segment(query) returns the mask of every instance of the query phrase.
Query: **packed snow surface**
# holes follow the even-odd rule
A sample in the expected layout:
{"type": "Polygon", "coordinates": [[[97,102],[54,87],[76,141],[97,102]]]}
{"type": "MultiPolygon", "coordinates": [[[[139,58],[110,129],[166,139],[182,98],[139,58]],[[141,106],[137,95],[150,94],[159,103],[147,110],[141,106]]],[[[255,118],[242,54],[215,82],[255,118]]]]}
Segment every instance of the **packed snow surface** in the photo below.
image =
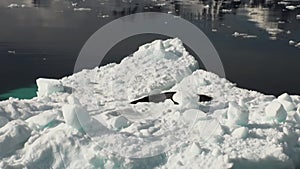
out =
{"type": "Polygon", "coordinates": [[[239,88],[234,84],[212,73],[199,69],[196,60],[185,50],[181,41],[175,38],[163,41],[159,40],[143,45],[133,54],[122,60],[120,64],[113,63],[102,67],[89,70],[85,70],[59,80],[49,79],[37,79],[38,97],[28,100],[11,99],[0,102],[0,169],[46,168],[91,169],[95,168],[114,169],[122,168],[127,169],[180,169],[225,169],[229,168],[240,169],[292,169],[300,167],[300,96],[291,96],[285,93],[278,97],[262,94],[257,92],[239,88]],[[129,104],[133,101],[143,97],[163,92],[176,92],[172,98],[178,105],[169,99],[158,103],[151,102],[151,96],[148,102],[129,104]],[[211,101],[199,102],[199,94],[213,97],[211,101]]]}

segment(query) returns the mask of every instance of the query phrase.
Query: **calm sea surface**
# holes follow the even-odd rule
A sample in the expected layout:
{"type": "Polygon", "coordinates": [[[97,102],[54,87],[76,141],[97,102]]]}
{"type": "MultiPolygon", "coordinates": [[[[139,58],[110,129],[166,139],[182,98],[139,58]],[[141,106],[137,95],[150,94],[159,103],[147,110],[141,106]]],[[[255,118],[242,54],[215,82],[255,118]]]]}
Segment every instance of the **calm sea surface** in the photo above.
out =
{"type": "MultiPolygon", "coordinates": [[[[292,94],[300,94],[300,49],[289,43],[290,39],[300,43],[300,18],[295,17],[300,14],[300,6],[294,10],[288,9],[279,1],[254,0],[237,2],[231,1],[207,1],[185,0],[179,1],[121,0],[0,0],[0,99],[5,99],[11,96],[22,98],[32,98],[35,94],[35,79],[39,77],[59,78],[72,74],[75,61],[82,46],[93,33],[104,25],[115,19],[132,13],[153,11],[169,13],[187,19],[201,29],[210,39],[219,53],[225,68],[227,78],[241,87],[255,90],[269,94],[277,95],[283,92],[288,92],[292,94]]],[[[136,50],[138,46],[158,38],[164,39],[168,37],[159,35],[147,34],[132,37],[121,42],[112,49],[101,64],[104,65],[111,62],[118,62],[123,58],[136,50]]],[[[300,5],[300,1],[286,2],[294,6],[300,5]]]]}

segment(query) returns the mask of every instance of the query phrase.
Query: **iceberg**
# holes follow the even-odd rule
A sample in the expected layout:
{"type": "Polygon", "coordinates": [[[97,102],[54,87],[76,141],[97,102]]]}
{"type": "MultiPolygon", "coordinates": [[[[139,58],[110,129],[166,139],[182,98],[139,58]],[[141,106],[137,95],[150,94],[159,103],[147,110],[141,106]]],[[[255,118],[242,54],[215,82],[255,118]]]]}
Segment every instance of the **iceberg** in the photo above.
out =
{"type": "Polygon", "coordinates": [[[198,68],[197,61],[185,49],[179,38],[164,40],[158,40],[141,46],[136,52],[122,60],[120,64],[113,63],[97,68],[84,70],[59,80],[42,78],[37,80],[38,90],[38,96],[29,100],[10,99],[0,102],[0,168],[6,169],[13,168],[43,168],[92,169],[96,168],[135,169],[145,168],[150,169],[184,169],[188,168],[217,169],[223,168],[248,169],[264,168],[269,169],[294,169],[300,166],[300,129],[300,96],[294,96],[286,94],[276,97],[245,89],[238,88],[235,84],[213,73],[198,68]],[[151,96],[173,92],[172,98],[166,97],[158,102],[151,102],[151,96]],[[135,99],[150,97],[148,101],[131,104],[135,99]],[[202,99],[198,96],[209,96],[209,99],[202,99]],[[65,92],[70,88],[73,92],[65,92]]]}

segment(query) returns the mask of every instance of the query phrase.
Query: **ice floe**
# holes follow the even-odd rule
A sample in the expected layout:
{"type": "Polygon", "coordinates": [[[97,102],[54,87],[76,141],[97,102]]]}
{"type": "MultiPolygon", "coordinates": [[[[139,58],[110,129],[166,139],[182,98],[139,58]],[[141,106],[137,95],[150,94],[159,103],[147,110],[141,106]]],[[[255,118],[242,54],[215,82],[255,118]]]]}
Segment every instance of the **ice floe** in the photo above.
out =
{"type": "Polygon", "coordinates": [[[249,38],[257,38],[257,36],[255,35],[251,35],[244,33],[235,32],[231,35],[235,37],[249,38]]]}
{"type": "Polygon", "coordinates": [[[93,9],[89,8],[75,8],[72,10],[77,11],[91,11],[93,9]]]}
{"type": "Polygon", "coordinates": [[[163,41],[159,40],[143,45],[133,54],[123,59],[120,64],[113,63],[102,67],[82,71],[67,77],[58,80],[50,79],[37,79],[38,96],[30,100],[11,99],[0,102],[0,168],[6,169],[11,168],[75,168],[126,168],[185,169],[189,168],[216,169],[224,168],[249,169],[263,168],[268,169],[293,169],[300,166],[300,128],[300,96],[291,96],[285,93],[277,98],[257,92],[239,88],[227,80],[209,72],[199,69],[196,60],[185,49],[181,41],[176,38],[163,41]],[[172,97],[167,96],[159,102],[151,102],[153,96],[163,96],[163,93],[172,93],[172,97]],[[149,101],[132,104],[132,101],[149,96],[149,101]],[[201,96],[210,96],[205,101],[201,101],[201,96]]]}

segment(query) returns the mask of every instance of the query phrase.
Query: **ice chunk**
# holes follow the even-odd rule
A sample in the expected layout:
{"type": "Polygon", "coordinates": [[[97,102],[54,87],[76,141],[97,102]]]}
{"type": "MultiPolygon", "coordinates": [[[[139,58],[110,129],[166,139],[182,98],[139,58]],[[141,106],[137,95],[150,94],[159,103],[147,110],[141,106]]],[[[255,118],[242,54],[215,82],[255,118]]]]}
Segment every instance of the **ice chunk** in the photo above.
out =
{"type": "Polygon", "coordinates": [[[89,8],[75,8],[72,10],[77,11],[91,11],[93,9],[89,8]]]}
{"type": "Polygon", "coordinates": [[[127,127],[129,124],[129,123],[128,119],[123,116],[117,116],[119,117],[115,117],[110,120],[110,124],[112,128],[117,129],[119,129],[127,127]]]}
{"type": "Polygon", "coordinates": [[[8,4],[8,8],[18,8],[20,6],[17,4],[13,3],[9,5],[8,4]]]}
{"type": "Polygon", "coordinates": [[[230,101],[229,106],[227,113],[228,119],[228,124],[231,125],[239,125],[244,126],[248,124],[249,116],[249,111],[245,108],[241,107],[235,102],[231,102],[230,101]]]}
{"type": "Polygon", "coordinates": [[[26,121],[31,129],[41,129],[43,128],[57,118],[57,117],[59,113],[58,111],[52,110],[48,110],[46,111],[41,113],[26,120],[26,121]]]}
{"type": "Polygon", "coordinates": [[[67,97],[68,103],[74,105],[81,105],[81,104],[77,98],[72,95],[71,95],[67,97]]]}
{"type": "Polygon", "coordinates": [[[300,122],[300,117],[298,113],[296,112],[298,111],[290,111],[288,112],[287,113],[287,117],[286,121],[292,121],[298,123],[300,122]]]}
{"type": "Polygon", "coordinates": [[[298,15],[296,15],[296,19],[300,19],[300,14],[298,15]]]}
{"type": "Polygon", "coordinates": [[[231,135],[236,138],[240,139],[244,139],[247,138],[249,130],[247,127],[241,127],[237,128],[233,131],[231,135]]]}
{"type": "Polygon", "coordinates": [[[5,127],[0,128],[0,157],[2,157],[12,152],[21,147],[24,142],[30,137],[31,133],[31,131],[25,123],[26,122],[24,122],[20,120],[13,120],[15,121],[11,121],[4,126],[5,127]]]}
{"type": "Polygon", "coordinates": [[[82,106],[78,105],[71,104],[67,104],[62,107],[63,118],[64,117],[66,124],[67,124],[75,128],[80,130],[81,129],[87,124],[90,122],[90,117],[88,113],[82,106]]]}
{"type": "Polygon", "coordinates": [[[283,105],[284,109],[288,112],[288,111],[292,111],[296,109],[296,105],[292,102],[291,102],[284,100],[278,100],[278,102],[279,102],[283,105]]]}
{"type": "Polygon", "coordinates": [[[278,102],[279,102],[283,105],[284,109],[288,112],[288,111],[292,111],[296,109],[296,106],[293,102],[292,98],[286,93],[283,94],[278,97],[278,102]]]}
{"type": "Polygon", "coordinates": [[[296,42],[292,40],[290,40],[289,43],[289,45],[294,45],[296,42]]]}
{"type": "Polygon", "coordinates": [[[64,88],[61,82],[61,81],[54,79],[50,79],[40,78],[36,80],[37,86],[38,86],[38,90],[37,94],[39,97],[43,96],[47,96],[53,93],[59,92],[63,92],[64,90],[64,88]]]}
{"type": "Polygon", "coordinates": [[[287,116],[287,112],[286,111],[280,102],[276,101],[272,101],[265,109],[266,116],[277,121],[278,122],[285,122],[287,116]]]}
{"type": "Polygon", "coordinates": [[[283,94],[279,96],[278,95],[278,100],[285,100],[289,102],[293,102],[292,98],[286,93],[283,94]]]}
{"type": "Polygon", "coordinates": [[[292,5],[288,5],[287,7],[286,5],[286,9],[293,10],[297,8],[297,7],[292,5]]]}
{"type": "Polygon", "coordinates": [[[189,155],[194,156],[198,155],[202,152],[200,147],[199,143],[195,142],[194,141],[190,147],[189,151],[189,155]]]}

